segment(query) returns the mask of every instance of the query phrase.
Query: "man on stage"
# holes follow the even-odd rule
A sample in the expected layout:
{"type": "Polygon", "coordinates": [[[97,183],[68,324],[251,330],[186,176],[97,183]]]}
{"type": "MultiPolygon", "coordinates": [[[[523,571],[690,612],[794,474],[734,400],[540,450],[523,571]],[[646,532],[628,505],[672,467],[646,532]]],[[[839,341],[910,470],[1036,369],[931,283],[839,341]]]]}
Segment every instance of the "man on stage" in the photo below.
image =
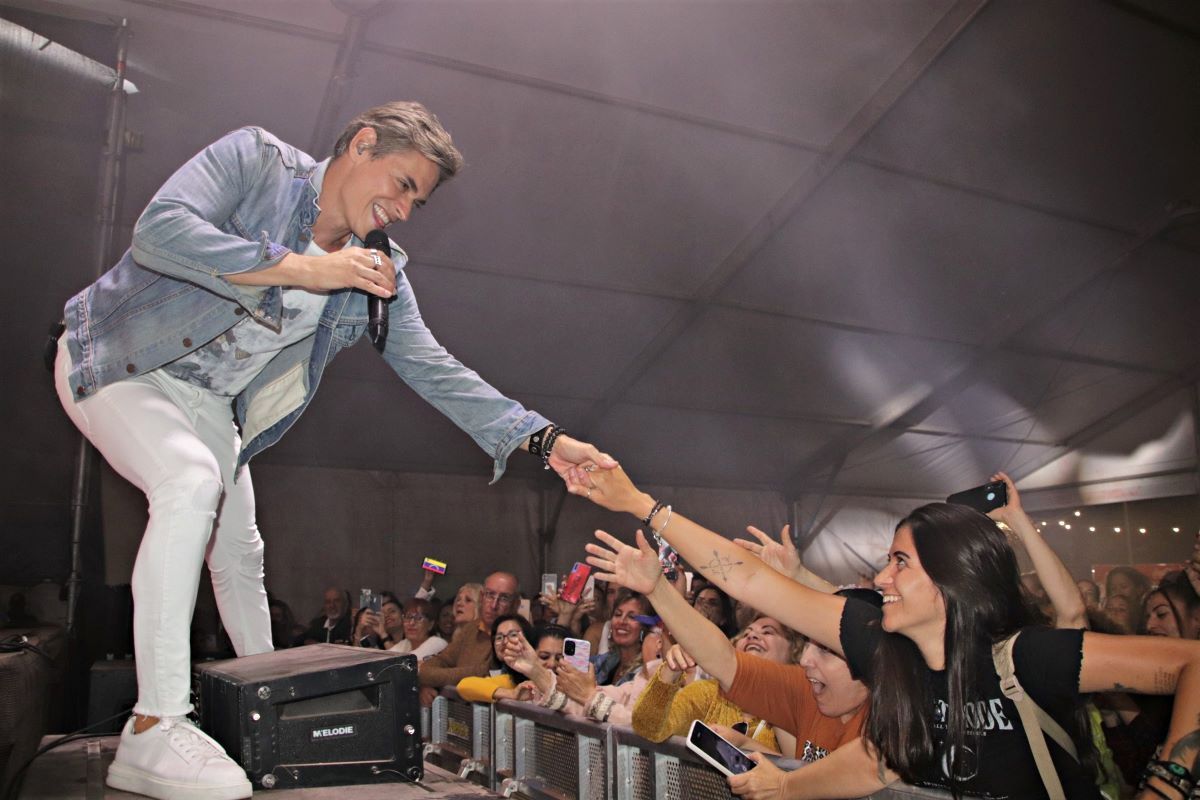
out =
{"type": "Polygon", "coordinates": [[[386,299],[391,318],[382,357],[410,386],[473,438],[493,459],[497,479],[513,449],[527,449],[561,474],[580,464],[616,465],[611,458],[566,435],[546,418],[505,397],[444,350],[423,323],[403,268],[407,257],[362,245],[369,232],[404,220],[461,167],[463,159],[436,118],[418,103],[396,102],[373,108],[356,117],[337,140],[332,159],[320,163],[262,129],[246,128],[228,134],[189,160],[157,192],[134,227],[132,246],[114,267],[67,303],[56,367],[58,396],[71,419],[116,471],[147,494],[149,517],[132,576],[138,698],[106,780],[115,788],[173,800],[224,800],[251,796],[245,774],[213,741],[188,722],[190,674],[189,629],[202,563],[208,561],[220,614],[239,657],[272,650],[270,620],[263,580],[263,543],[256,525],[249,459],[281,438],[308,405],[331,358],[363,335],[368,319],[368,295],[386,299]]]}

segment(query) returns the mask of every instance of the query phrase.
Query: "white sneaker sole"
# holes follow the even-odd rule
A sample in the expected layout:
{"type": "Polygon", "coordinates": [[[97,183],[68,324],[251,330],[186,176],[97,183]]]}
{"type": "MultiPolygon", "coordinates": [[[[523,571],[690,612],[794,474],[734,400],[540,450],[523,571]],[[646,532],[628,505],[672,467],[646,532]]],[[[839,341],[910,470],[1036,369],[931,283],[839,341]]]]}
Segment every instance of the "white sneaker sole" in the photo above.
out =
{"type": "Polygon", "coordinates": [[[239,782],[221,785],[206,785],[165,780],[150,773],[133,767],[114,762],[110,765],[106,778],[106,784],[112,788],[135,793],[162,800],[239,800],[252,797],[252,784],[244,778],[239,782]]]}

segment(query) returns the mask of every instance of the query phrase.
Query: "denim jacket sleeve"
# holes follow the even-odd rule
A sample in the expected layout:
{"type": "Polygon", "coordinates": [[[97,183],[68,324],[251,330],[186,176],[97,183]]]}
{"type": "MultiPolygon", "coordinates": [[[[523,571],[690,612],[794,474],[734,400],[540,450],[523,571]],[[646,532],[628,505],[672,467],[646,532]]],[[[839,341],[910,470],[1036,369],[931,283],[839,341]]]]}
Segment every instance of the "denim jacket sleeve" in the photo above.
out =
{"type": "Polygon", "coordinates": [[[131,253],[139,265],[177,279],[185,280],[252,309],[264,303],[269,292],[279,293],[278,287],[241,287],[227,282],[221,276],[263,269],[279,262],[290,250],[270,240],[268,232],[243,230],[239,212],[244,203],[262,204],[282,201],[260,182],[271,158],[284,158],[284,152],[259,128],[243,128],[220,138],[185,163],[158,190],[134,226],[131,253]]]}
{"type": "Polygon", "coordinates": [[[383,356],[392,369],[416,392],[464,431],[494,460],[493,482],[499,479],[505,469],[507,458],[532,433],[550,424],[549,420],[536,412],[525,409],[520,403],[504,396],[476,373],[454,358],[435,338],[423,321],[410,285],[402,270],[397,275],[397,296],[389,303],[389,331],[383,356]]]}

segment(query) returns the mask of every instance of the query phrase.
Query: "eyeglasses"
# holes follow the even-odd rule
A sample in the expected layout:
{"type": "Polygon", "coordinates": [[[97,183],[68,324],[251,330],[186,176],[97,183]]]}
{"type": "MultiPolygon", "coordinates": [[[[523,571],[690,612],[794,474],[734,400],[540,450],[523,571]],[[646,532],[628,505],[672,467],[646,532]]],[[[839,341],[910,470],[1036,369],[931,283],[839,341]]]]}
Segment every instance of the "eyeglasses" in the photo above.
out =
{"type": "Polygon", "coordinates": [[[508,605],[514,600],[514,595],[509,593],[499,593],[489,590],[482,591],[482,597],[485,601],[490,603],[498,601],[501,604],[508,605]]]}
{"type": "Polygon", "coordinates": [[[411,613],[403,615],[402,620],[409,622],[418,622],[431,619],[428,616],[417,613],[411,613]]]}
{"type": "Polygon", "coordinates": [[[523,633],[519,630],[496,634],[493,643],[502,643],[506,640],[515,642],[520,640],[523,633]]]}

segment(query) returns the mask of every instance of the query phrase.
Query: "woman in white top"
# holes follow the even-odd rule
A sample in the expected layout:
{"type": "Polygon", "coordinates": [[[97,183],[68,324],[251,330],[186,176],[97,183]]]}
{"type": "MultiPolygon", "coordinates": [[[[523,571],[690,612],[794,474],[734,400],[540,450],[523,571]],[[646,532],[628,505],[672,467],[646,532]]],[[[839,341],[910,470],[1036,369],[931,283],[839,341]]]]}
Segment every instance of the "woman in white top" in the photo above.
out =
{"type": "Polygon", "coordinates": [[[446,640],[434,633],[435,616],[432,604],[426,599],[411,599],[404,606],[402,619],[405,638],[390,648],[392,652],[403,654],[415,654],[420,662],[442,651],[447,645],[446,640]]]}

